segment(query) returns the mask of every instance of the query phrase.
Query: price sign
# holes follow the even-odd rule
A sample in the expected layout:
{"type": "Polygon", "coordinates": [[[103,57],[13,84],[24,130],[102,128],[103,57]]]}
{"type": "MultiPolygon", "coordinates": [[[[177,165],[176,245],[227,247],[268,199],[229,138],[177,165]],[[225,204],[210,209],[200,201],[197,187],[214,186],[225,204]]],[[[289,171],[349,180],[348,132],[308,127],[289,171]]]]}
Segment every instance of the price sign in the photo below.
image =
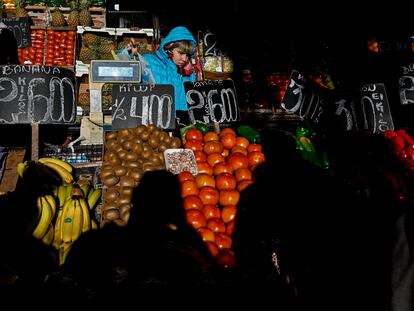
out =
{"type": "Polygon", "coordinates": [[[238,105],[234,83],[232,80],[206,80],[204,81],[185,82],[184,86],[186,94],[186,99],[188,106],[189,117],[192,124],[201,123],[207,124],[216,122],[223,123],[239,121],[241,117],[238,105]]]}
{"type": "Polygon", "coordinates": [[[172,85],[152,84],[114,84],[112,90],[112,129],[133,128],[141,124],[147,125],[154,124],[158,127],[164,129],[175,129],[174,87],[172,85]]]}

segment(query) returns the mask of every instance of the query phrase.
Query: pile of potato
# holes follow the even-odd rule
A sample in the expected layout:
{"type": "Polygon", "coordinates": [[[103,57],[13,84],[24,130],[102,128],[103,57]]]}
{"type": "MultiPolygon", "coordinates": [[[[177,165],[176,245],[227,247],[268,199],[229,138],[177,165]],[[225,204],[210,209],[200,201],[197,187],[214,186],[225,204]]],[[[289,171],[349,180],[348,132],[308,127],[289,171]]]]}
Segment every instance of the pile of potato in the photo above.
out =
{"type": "Polygon", "coordinates": [[[120,226],[125,226],[129,220],[133,188],[137,186],[145,172],[155,170],[165,169],[164,150],[171,148],[178,148],[182,145],[179,137],[172,137],[166,132],[152,124],[149,125],[141,125],[136,128],[124,129],[117,131],[107,132],[105,136],[105,150],[103,163],[101,171],[101,178],[104,185],[102,213],[102,226],[106,223],[113,222],[120,226]]]}

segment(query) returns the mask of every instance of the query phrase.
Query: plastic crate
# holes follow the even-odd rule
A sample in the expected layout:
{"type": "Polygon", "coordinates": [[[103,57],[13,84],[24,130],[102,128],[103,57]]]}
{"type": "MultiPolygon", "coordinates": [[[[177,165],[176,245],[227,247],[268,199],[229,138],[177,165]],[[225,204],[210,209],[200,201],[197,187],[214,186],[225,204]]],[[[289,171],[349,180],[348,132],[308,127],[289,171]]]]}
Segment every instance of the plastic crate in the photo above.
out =
{"type": "Polygon", "coordinates": [[[73,152],[71,148],[62,148],[58,151],[54,148],[48,146],[44,149],[43,153],[43,157],[51,157],[58,158],[65,161],[69,163],[75,164],[90,163],[102,162],[103,154],[103,144],[90,144],[88,145],[77,145],[73,147],[73,152]]]}

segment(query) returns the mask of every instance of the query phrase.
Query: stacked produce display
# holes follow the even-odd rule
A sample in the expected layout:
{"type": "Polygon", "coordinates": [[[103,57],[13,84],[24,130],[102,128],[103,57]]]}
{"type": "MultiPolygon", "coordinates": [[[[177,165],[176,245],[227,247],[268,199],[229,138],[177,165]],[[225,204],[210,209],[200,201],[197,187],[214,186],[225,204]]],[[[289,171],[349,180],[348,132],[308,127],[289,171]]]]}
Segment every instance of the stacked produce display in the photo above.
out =
{"type": "Polygon", "coordinates": [[[232,128],[226,128],[217,133],[209,131],[204,133],[196,127],[186,132],[184,147],[192,150],[195,154],[199,173],[195,176],[187,171],[180,173],[179,177],[181,184],[181,194],[184,200],[187,220],[195,228],[207,245],[211,253],[220,265],[231,268],[235,266],[235,255],[232,249],[232,237],[234,233],[236,214],[241,192],[253,183],[253,172],[257,166],[265,160],[261,145],[254,142],[254,136],[250,136],[252,143],[245,136],[238,136],[232,128]]]}
{"type": "Polygon", "coordinates": [[[124,226],[128,223],[131,205],[131,199],[133,188],[138,186],[143,174],[148,171],[165,169],[164,151],[169,148],[177,148],[181,146],[181,140],[177,137],[170,137],[168,133],[152,124],[148,125],[141,125],[136,128],[126,129],[106,133],[104,161],[102,165],[101,176],[104,186],[104,201],[102,209],[103,216],[102,225],[109,222],[113,222],[120,226],[124,226]]]}

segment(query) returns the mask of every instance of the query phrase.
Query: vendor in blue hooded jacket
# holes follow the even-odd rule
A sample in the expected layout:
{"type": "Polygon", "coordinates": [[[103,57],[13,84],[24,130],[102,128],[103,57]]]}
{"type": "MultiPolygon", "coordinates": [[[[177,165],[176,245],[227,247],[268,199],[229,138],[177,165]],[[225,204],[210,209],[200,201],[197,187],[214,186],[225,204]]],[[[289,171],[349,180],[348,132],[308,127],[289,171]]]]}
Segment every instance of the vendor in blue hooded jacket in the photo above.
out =
{"type": "Polygon", "coordinates": [[[118,57],[128,53],[130,59],[140,59],[142,67],[142,81],[145,83],[170,84],[174,86],[175,100],[175,111],[188,111],[185,95],[184,82],[195,80],[195,74],[189,68],[191,65],[190,60],[195,51],[196,41],[192,34],[186,27],[179,26],[172,29],[166,37],[162,40],[159,48],[155,54],[146,54],[140,55],[133,40],[123,49],[118,52],[118,57]]]}

